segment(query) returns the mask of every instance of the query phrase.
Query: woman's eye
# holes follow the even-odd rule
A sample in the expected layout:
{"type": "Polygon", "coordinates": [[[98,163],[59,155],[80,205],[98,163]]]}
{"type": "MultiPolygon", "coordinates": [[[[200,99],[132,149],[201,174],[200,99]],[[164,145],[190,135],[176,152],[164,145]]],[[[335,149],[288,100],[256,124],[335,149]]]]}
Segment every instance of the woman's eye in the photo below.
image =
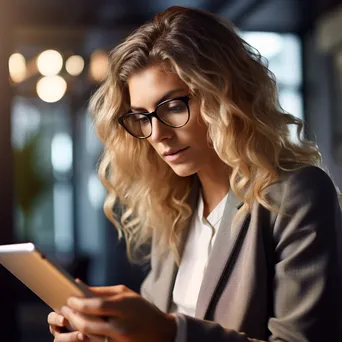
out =
{"type": "Polygon", "coordinates": [[[184,106],[179,105],[177,106],[173,106],[168,108],[168,111],[173,113],[177,113],[182,112],[185,110],[184,107],[184,106]]]}
{"type": "Polygon", "coordinates": [[[145,125],[149,123],[149,122],[148,118],[144,117],[146,118],[141,118],[137,120],[141,125],[145,125]]]}

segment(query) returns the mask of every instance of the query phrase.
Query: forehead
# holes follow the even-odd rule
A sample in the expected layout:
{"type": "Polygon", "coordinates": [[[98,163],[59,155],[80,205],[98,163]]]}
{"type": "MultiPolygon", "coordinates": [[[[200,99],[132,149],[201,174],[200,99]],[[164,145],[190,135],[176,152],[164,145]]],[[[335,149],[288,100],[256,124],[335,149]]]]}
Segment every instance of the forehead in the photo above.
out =
{"type": "Polygon", "coordinates": [[[167,93],[175,89],[187,89],[186,85],[179,77],[176,73],[169,71],[157,64],[147,67],[132,75],[128,80],[128,89],[130,98],[131,106],[135,107],[139,107],[147,109],[152,106],[167,93]]]}

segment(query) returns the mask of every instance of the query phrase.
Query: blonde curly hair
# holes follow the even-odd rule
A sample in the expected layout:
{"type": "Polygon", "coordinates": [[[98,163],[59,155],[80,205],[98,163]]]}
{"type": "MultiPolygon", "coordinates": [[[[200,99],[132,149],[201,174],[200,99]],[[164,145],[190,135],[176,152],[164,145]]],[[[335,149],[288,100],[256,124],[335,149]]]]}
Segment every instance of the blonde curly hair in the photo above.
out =
{"type": "Polygon", "coordinates": [[[172,249],[178,260],[177,241],[185,223],[191,215],[191,208],[188,202],[193,177],[179,177],[172,170],[157,154],[147,141],[137,139],[128,134],[118,123],[118,118],[129,109],[129,97],[127,82],[130,76],[153,63],[160,63],[178,75],[200,102],[200,113],[208,129],[208,138],[219,157],[231,168],[230,185],[235,194],[244,202],[243,210],[249,210],[254,200],[270,210],[275,209],[266,197],[264,189],[279,179],[281,170],[290,170],[307,165],[321,166],[321,156],[314,143],[304,140],[301,135],[303,124],[299,119],[283,111],[280,106],[274,76],[263,62],[260,54],[242,39],[236,32],[232,24],[202,10],[179,7],[172,7],[154,16],[154,20],[141,26],[111,52],[109,70],[106,78],[90,101],[90,109],[94,117],[97,133],[104,145],[104,154],[99,166],[99,176],[108,192],[104,205],[106,215],[126,239],[129,258],[133,260],[140,248],[155,234],[162,250],[172,249]],[[289,125],[297,125],[298,142],[294,142],[290,139],[289,125]],[[119,219],[113,209],[117,202],[124,207],[119,219]]]}

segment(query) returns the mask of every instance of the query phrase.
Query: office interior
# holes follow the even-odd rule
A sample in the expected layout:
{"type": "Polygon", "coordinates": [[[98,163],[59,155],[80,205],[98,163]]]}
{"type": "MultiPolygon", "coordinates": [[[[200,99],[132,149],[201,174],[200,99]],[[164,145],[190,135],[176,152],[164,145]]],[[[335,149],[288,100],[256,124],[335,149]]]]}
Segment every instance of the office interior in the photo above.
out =
{"type": "MultiPolygon", "coordinates": [[[[152,0],[29,0],[2,0],[0,7],[0,244],[29,241],[36,243],[47,255],[67,269],[73,275],[92,285],[124,284],[137,291],[149,268],[149,264],[131,265],[126,258],[124,241],[119,241],[115,229],[105,216],[102,208],[105,192],[97,176],[97,164],[102,152],[102,146],[95,134],[87,106],[91,95],[104,78],[107,68],[109,51],[139,25],[152,18],[153,14],[173,5],[179,5],[206,9],[232,21],[243,38],[260,52],[278,81],[280,103],[285,110],[305,121],[305,136],[316,141],[322,152],[324,165],[338,186],[342,189],[342,0],[152,0]]],[[[52,341],[45,319],[50,309],[30,291],[4,269],[0,268],[0,309],[1,342],[52,341]]]]}

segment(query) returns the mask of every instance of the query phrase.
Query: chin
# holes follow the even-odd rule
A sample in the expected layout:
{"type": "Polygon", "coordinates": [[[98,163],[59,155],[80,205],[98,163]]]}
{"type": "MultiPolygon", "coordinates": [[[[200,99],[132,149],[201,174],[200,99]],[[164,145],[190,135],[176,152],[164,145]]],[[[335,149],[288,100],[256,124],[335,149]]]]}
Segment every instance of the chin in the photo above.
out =
{"type": "Polygon", "coordinates": [[[192,175],[196,173],[197,171],[192,168],[182,165],[178,165],[170,168],[172,168],[172,169],[175,173],[176,174],[181,177],[187,177],[192,175]]]}

